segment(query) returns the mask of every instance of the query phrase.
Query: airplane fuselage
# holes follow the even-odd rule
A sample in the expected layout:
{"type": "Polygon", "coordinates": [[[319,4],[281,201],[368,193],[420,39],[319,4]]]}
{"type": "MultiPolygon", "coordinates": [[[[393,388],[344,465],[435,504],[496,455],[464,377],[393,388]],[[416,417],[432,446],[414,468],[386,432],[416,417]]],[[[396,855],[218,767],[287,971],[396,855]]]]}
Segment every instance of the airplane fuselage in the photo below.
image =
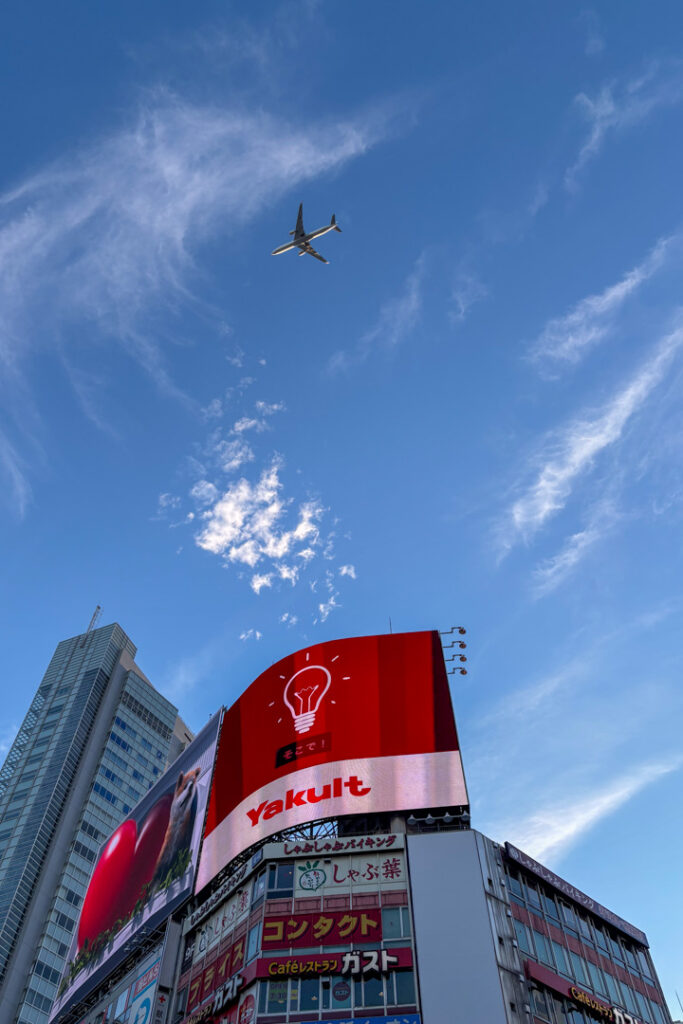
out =
{"type": "Polygon", "coordinates": [[[333,223],[312,232],[294,237],[292,241],[285,244],[273,250],[272,254],[274,255],[283,253],[299,246],[332,230],[336,230],[333,223]]]}

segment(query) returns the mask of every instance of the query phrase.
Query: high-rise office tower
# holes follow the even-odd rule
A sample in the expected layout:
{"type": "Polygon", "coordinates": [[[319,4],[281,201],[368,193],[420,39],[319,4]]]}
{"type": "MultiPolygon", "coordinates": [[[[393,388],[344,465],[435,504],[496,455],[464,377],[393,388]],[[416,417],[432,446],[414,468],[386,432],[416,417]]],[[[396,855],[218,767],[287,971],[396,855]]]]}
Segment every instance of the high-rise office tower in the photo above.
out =
{"type": "Polygon", "coordinates": [[[5,1024],[46,1024],[98,849],[192,736],[178,716],[176,708],[156,691],[135,663],[136,647],[117,623],[65,640],[58,645],[0,772],[0,1020],[5,1024]]]}

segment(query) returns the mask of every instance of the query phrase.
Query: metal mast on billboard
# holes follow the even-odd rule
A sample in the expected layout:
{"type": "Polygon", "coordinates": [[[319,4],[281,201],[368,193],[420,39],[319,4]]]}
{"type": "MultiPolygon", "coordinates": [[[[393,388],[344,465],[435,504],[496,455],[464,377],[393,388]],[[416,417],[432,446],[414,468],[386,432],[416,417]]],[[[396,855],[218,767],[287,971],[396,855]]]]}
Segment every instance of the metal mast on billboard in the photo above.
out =
{"type": "MultiPolygon", "coordinates": [[[[448,630],[444,631],[440,631],[440,637],[444,637],[457,634],[449,643],[441,642],[443,650],[452,649],[466,649],[467,644],[457,636],[466,635],[466,629],[461,626],[453,626],[448,630]]],[[[452,675],[458,672],[462,675],[467,675],[467,670],[461,665],[468,660],[464,654],[458,654],[456,650],[451,657],[445,657],[445,662],[460,662],[448,669],[448,674],[452,675]]]]}

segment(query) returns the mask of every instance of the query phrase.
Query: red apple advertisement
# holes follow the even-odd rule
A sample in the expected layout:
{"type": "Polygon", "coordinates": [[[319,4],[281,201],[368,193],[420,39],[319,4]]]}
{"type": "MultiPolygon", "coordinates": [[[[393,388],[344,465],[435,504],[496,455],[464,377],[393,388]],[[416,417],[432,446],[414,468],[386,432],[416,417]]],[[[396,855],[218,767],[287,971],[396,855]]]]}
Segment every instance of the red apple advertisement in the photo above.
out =
{"type": "Polygon", "coordinates": [[[214,760],[220,717],[217,713],[109,838],[100,851],[82,904],[80,916],[59,990],[50,1015],[51,1019],[95,987],[131,949],[134,944],[157,927],[192,891],[214,760]]]}
{"type": "Polygon", "coordinates": [[[438,632],[428,631],[336,640],[308,647],[281,660],[260,675],[224,715],[195,891],[205,887],[237,854],[281,830],[318,819],[344,815],[468,805],[445,663],[438,632]]]}

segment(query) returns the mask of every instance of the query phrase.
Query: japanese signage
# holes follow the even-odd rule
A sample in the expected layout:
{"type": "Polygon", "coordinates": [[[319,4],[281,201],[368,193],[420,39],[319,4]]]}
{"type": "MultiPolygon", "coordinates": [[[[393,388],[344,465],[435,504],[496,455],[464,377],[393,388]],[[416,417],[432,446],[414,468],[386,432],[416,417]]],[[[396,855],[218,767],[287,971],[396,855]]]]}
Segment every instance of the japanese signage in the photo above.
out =
{"type": "Polygon", "coordinates": [[[424,632],[347,639],[316,645],[285,658],[263,673],[224,715],[197,881],[197,892],[242,851],[280,830],[321,818],[431,807],[464,806],[468,803],[446,671],[438,632],[424,632]]]}
{"type": "Polygon", "coordinates": [[[128,1010],[128,1018],[132,1024],[152,1024],[152,1012],[160,964],[160,959],[137,981],[134,987],[128,1010]]]}
{"type": "Polygon", "coordinates": [[[541,965],[527,959],[524,966],[527,976],[533,980],[537,981],[582,1005],[588,1008],[593,1016],[597,1016],[614,1024],[642,1024],[639,1020],[615,1006],[611,1006],[599,998],[585,991],[541,965]]]}
{"type": "Polygon", "coordinates": [[[359,855],[341,858],[297,860],[295,870],[295,886],[298,894],[321,891],[328,893],[334,891],[347,891],[351,886],[355,889],[369,886],[376,888],[379,882],[383,888],[394,885],[405,887],[407,879],[403,854],[399,852],[392,856],[388,855],[359,855]]]}
{"type": "Polygon", "coordinates": [[[191,894],[207,802],[220,720],[217,714],[205,727],[105,843],[94,868],[84,900],[58,996],[52,1006],[50,1020],[86,996],[122,961],[141,940],[152,932],[191,894]]]}
{"type": "Polygon", "coordinates": [[[505,847],[506,855],[577,903],[631,937],[644,946],[649,946],[647,935],[591,898],[514,846],[506,842],[505,847]]]}
{"type": "Polygon", "coordinates": [[[225,985],[236,973],[247,974],[244,970],[245,941],[242,937],[205,967],[192,975],[189,985],[187,1007],[191,1010],[198,1006],[217,989],[225,985]]]}
{"type": "Polygon", "coordinates": [[[248,916],[250,900],[249,890],[244,888],[233,895],[231,899],[216,911],[203,925],[198,931],[194,938],[193,961],[200,959],[214,947],[248,916]]]}
{"type": "Polygon", "coordinates": [[[312,855],[323,855],[333,853],[344,853],[356,850],[381,850],[396,847],[403,848],[403,836],[390,834],[382,836],[364,836],[345,839],[339,839],[334,837],[319,839],[307,840],[287,841],[282,845],[281,852],[271,856],[312,855]]]}
{"type": "Polygon", "coordinates": [[[408,947],[388,950],[367,950],[322,954],[303,954],[299,956],[261,958],[257,964],[257,976],[261,978],[279,979],[291,977],[325,976],[343,974],[358,975],[374,973],[386,973],[392,970],[412,968],[413,964],[412,950],[408,947]]]}
{"type": "Polygon", "coordinates": [[[369,911],[351,911],[275,916],[265,917],[263,925],[262,946],[263,950],[288,947],[319,945],[337,945],[346,943],[380,941],[382,937],[381,910],[379,908],[369,911]]]}
{"type": "Polygon", "coordinates": [[[325,1020],[324,1024],[420,1024],[421,1019],[420,1014],[414,1013],[410,1013],[406,1014],[402,1013],[396,1014],[395,1013],[388,1016],[372,1016],[371,1018],[359,1017],[351,1018],[347,1017],[330,1020],[325,1020]]]}

